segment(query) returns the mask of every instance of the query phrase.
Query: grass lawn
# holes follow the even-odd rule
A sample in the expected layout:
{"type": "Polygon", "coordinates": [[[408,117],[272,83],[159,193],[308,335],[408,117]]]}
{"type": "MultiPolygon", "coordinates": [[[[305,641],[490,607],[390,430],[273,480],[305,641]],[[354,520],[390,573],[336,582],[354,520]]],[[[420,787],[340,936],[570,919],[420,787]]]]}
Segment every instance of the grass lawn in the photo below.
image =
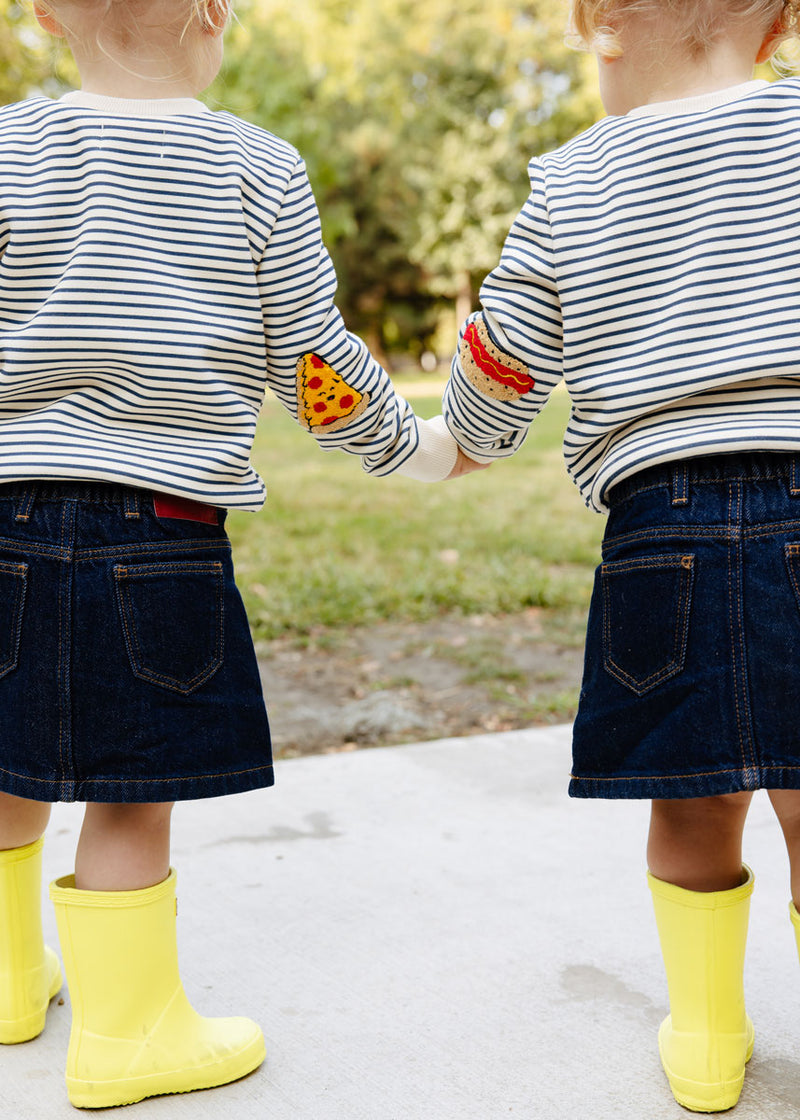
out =
{"type": "MultiPolygon", "coordinates": [[[[320,628],[351,627],[385,619],[421,621],[446,612],[473,614],[510,613],[541,606],[548,637],[570,644],[580,641],[604,519],[588,511],[566,474],[561,454],[561,441],[568,411],[568,396],[560,392],[554,395],[518,455],[483,472],[446,484],[425,485],[401,478],[375,479],[363,474],[359,461],[341,453],[325,453],[270,399],[264,408],[254,450],[254,463],[268,485],[269,497],[261,514],[232,513],[228,521],[240,586],[257,640],[292,634],[300,639],[320,628]]],[[[422,417],[439,413],[441,383],[396,382],[422,417]]]]}

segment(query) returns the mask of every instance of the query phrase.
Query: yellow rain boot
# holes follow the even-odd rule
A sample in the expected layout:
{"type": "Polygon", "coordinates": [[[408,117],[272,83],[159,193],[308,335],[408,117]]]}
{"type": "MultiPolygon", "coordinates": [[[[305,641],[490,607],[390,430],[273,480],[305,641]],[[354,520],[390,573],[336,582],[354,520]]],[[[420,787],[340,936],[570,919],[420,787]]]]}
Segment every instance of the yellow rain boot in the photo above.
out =
{"type": "Polygon", "coordinates": [[[750,900],[754,884],[752,871],[745,866],[742,886],[726,891],[706,893],[686,890],[648,875],[667,978],[671,1013],[662,1024],[658,1035],[661,1060],[676,1101],[689,1110],[699,1112],[725,1111],[737,1103],[743,1083],[746,1063],[753,1053],[754,1028],[744,1009],[743,973],[750,900]]]}
{"type": "Polygon", "coordinates": [[[133,1103],[147,1097],[213,1087],[236,1080],[258,1068],[266,1055],[261,1028],[245,1018],[205,1019],[196,1012],[187,1000],[178,972],[176,936],[176,873],[172,869],[167,879],[151,888],[128,892],[94,892],[75,889],[73,875],[57,880],[51,887],[72,1007],[72,1026],[65,1074],[69,1099],[75,1107],[96,1108],[133,1103]]]}
{"type": "Polygon", "coordinates": [[[55,953],[43,944],[41,918],[41,856],[44,840],[40,839],[34,843],[18,848],[0,851],[0,1044],[20,1043],[37,1037],[43,1031],[49,1002],[58,992],[62,983],[61,969],[55,953]]]}

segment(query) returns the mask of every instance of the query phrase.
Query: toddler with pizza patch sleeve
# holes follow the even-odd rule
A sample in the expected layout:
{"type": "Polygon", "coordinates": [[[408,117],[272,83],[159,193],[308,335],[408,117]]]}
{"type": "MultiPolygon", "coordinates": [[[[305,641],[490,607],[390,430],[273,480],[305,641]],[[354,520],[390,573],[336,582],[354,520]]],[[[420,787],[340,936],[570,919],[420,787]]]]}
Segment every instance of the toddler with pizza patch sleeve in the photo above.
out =
{"type": "Polygon", "coordinates": [[[723,1111],[737,1102],[754,1045],[754,1027],[745,1011],[743,968],[753,874],[742,862],[743,827],[754,790],[766,789],[785,836],[791,870],[791,927],[800,948],[800,270],[797,263],[800,180],[800,79],[754,80],[754,69],[800,31],[799,0],[572,0],[573,31],[596,56],[607,117],[559,149],[530,162],[530,195],[510,233],[498,265],[483,284],[480,309],[463,330],[444,402],[446,421],[467,455],[488,461],[514,453],[554,388],[564,385],[572,405],[563,447],[569,473],[591,508],[608,516],[588,621],[584,677],[573,735],[572,797],[651,800],[648,873],[665,967],[670,1009],[657,1037],[661,1061],[675,1099],[693,1112],[723,1111]]]}
{"type": "Polygon", "coordinates": [[[40,890],[43,835],[53,800],[87,803],[73,872],[51,884],[73,1013],[65,1079],[72,1104],[95,1109],[227,1083],[254,1071],[266,1055],[261,1029],[248,1018],[206,1019],[194,1012],[183,991],[176,963],[176,872],[169,866],[172,803],[251,790],[273,784],[270,735],[252,639],[235,581],[224,521],[227,509],[258,510],[266,490],[249,457],[264,392],[268,388],[321,446],[359,456],[367,472],[435,481],[471,468],[441,420],[419,420],[357,336],[348,333],[334,304],[336,282],[303,161],[291,145],[227,112],[213,112],[196,97],[217,75],[231,0],[35,0],[34,13],[46,31],[68,40],[83,86],[55,101],[43,95],[0,108],[0,711],[0,1044],[36,1038],[63,979],[58,958],[42,941],[40,890]]]}

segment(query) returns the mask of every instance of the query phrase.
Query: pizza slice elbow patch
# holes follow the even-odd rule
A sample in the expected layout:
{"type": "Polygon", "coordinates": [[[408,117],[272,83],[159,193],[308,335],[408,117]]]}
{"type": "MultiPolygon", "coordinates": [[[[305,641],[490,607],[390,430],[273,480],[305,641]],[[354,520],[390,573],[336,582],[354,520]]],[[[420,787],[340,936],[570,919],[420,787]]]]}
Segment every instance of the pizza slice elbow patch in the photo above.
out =
{"type": "Polygon", "coordinates": [[[370,393],[362,393],[348,384],[337,372],[316,353],[306,353],[299,358],[296,365],[296,376],[298,411],[298,418],[302,426],[312,433],[331,433],[341,430],[360,416],[369,405],[370,393]]]}
{"type": "Polygon", "coordinates": [[[460,357],[462,368],[468,379],[480,393],[498,400],[513,402],[532,390],[536,382],[530,375],[525,364],[499,348],[494,342],[483,319],[478,319],[469,324],[460,343],[460,357]]]}

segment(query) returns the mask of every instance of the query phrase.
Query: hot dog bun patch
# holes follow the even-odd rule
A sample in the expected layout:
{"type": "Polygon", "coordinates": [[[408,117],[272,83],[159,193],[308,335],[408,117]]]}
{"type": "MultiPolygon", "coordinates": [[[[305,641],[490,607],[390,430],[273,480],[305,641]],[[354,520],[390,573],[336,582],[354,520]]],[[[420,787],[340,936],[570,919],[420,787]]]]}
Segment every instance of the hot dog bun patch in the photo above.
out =
{"type": "Polygon", "coordinates": [[[296,366],[297,378],[298,420],[310,432],[334,432],[343,428],[363,413],[370,400],[368,392],[363,394],[349,385],[334,369],[315,353],[307,353],[299,359],[296,366]]]}
{"type": "Polygon", "coordinates": [[[483,394],[504,401],[515,401],[532,389],[536,381],[528,374],[528,367],[517,359],[501,350],[491,339],[485,321],[479,318],[468,325],[460,345],[460,357],[462,369],[471,383],[483,394]]]}

